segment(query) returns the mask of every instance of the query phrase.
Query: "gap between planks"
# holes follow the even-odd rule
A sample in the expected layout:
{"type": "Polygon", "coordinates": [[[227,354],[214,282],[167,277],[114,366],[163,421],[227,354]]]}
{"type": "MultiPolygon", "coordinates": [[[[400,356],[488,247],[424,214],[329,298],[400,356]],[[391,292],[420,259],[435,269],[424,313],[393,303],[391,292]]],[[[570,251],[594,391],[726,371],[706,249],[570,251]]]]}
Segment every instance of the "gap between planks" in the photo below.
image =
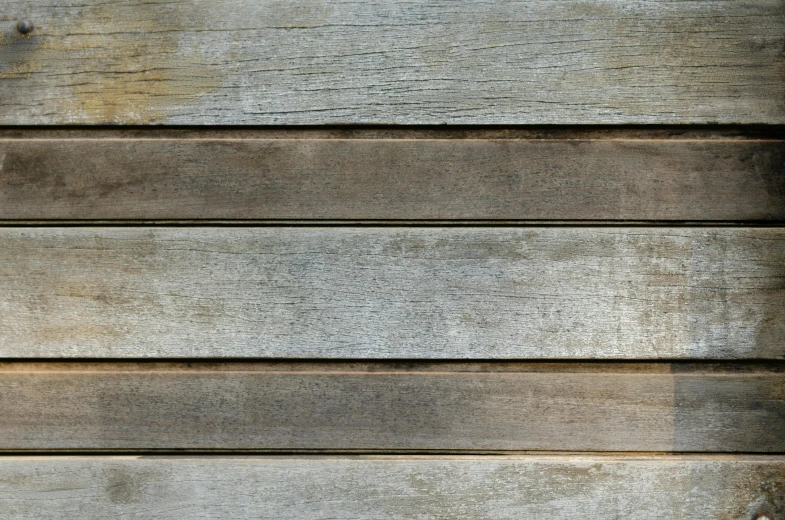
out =
{"type": "Polygon", "coordinates": [[[532,227],[541,228],[589,228],[593,227],[606,228],[694,228],[785,228],[785,220],[763,221],[691,221],[685,222],[657,220],[653,221],[604,220],[600,221],[550,220],[501,220],[495,221],[473,220],[302,220],[253,220],[223,220],[200,219],[178,220],[139,220],[125,219],[103,220],[74,220],[62,219],[40,220],[8,220],[0,219],[0,228],[62,227],[176,227],[204,228],[213,227],[236,227],[240,228],[271,227],[318,227],[325,228],[354,227],[459,228],[463,227],[510,228],[532,227]]]}
{"type": "Polygon", "coordinates": [[[259,140],[270,139],[423,140],[610,140],[620,141],[629,140],[731,141],[748,140],[765,141],[785,139],[785,125],[728,125],[724,124],[706,125],[621,125],[584,124],[580,125],[520,125],[508,126],[486,125],[397,125],[377,126],[373,125],[305,126],[199,126],[177,125],[137,126],[133,125],[113,126],[91,125],[58,126],[54,125],[28,126],[14,126],[0,125],[0,140],[47,139],[71,140],[86,139],[146,140],[259,140]]]}

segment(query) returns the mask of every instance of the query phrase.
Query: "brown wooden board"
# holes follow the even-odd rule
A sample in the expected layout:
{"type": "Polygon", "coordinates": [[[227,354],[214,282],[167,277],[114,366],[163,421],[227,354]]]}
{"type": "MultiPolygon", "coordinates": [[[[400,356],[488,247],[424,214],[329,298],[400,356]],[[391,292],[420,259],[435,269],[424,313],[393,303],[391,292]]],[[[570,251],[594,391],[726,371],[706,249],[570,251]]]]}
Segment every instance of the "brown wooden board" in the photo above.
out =
{"type": "Polygon", "coordinates": [[[785,367],[758,365],[736,367],[670,364],[486,363],[413,365],[390,363],[190,363],[13,363],[0,365],[0,451],[151,451],[184,450],[207,451],[507,451],[511,450],[576,451],[785,452],[785,367]]]}
{"type": "Polygon", "coordinates": [[[350,139],[124,138],[59,138],[0,139],[0,219],[186,220],[191,219],[284,220],[606,220],[692,221],[785,220],[785,141],[773,139],[596,139],[592,138],[560,139],[350,139]]]}

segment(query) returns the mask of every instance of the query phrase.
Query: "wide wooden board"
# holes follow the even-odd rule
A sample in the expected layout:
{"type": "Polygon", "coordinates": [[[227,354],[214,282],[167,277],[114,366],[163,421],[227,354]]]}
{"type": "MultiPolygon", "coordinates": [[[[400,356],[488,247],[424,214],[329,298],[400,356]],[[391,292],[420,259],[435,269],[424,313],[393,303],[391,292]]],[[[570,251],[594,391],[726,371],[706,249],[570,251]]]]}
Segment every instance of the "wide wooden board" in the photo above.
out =
{"type": "Polygon", "coordinates": [[[621,358],[782,359],[785,354],[785,230],[778,228],[498,228],[229,227],[143,228],[97,227],[93,228],[2,228],[0,239],[0,356],[14,358],[62,357],[141,358],[164,357],[380,358],[621,358]]]}
{"type": "Polygon", "coordinates": [[[3,0],[0,18],[0,124],[154,123],[239,125],[357,123],[433,124],[714,123],[785,123],[785,11],[782,0],[625,1],[545,0],[434,2],[330,0],[326,2],[254,0],[152,2],[135,0],[86,4],[79,0],[3,0]],[[36,28],[25,36],[16,30],[17,20],[28,18],[36,28]]]}
{"type": "Polygon", "coordinates": [[[260,457],[204,458],[182,457],[10,457],[0,459],[0,503],[6,516],[17,520],[107,518],[207,519],[218,518],[247,519],[269,518],[298,520],[346,518],[403,519],[470,518],[474,519],[571,518],[602,520],[613,518],[640,520],[666,519],[745,520],[764,518],[782,520],[785,516],[785,457],[612,457],[582,456],[476,457],[356,457],[346,458],[260,457]]]}
{"type": "Polygon", "coordinates": [[[13,363],[0,365],[0,450],[7,451],[231,451],[471,451],[475,452],[525,450],[556,451],[785,452],[785,369],[782,365],[737,367],[667,364],[486,363],[413,365],[389,363],[278,363],[13,363]]]}
{"type": "Polygon", "coordinates": [[[66,138],[0,140],[0,219],[138,219],[212,219],[449,220],[671,220],[684,221],[785,220],[785,140],[603,139],[167,139],[66,138]]]}

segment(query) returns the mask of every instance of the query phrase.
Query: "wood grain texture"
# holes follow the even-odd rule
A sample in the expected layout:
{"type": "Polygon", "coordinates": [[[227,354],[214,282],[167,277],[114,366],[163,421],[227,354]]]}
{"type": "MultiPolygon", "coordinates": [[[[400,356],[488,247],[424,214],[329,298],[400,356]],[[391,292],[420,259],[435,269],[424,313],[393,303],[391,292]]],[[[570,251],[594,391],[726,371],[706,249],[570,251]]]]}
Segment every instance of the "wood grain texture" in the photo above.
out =
{"type": "Polygon", "coordinates": [[[294,219],[415,220],[419,219],[552,220],[785,220],[785,140],[715,140],[641,139],[619,140],[498,139],[123,139],[23,139],[0,141],[0,219],[294,219]]]}
{"type": "Polygon", "coordinates": [[[537,456],[533,457],[390,457],[314,458],[292,457],[193,458],[173,457],[13,457],[0,459],[0,500],[5,516],[16,519],[151,518],[315,519],[354,518],[394,519],[469,518],[475,519],[574,518],[602,520],[614,517],[635,520],[694,518],[709,520],[750,520],[764,514],[773,520],[785,519],[785,457],[667,457],[537,456]]]}
{"type": "Polygon", "coordinates": [[[785,352],[785,230],[778,228],[373,228],[351,227],[324,228],[276,227],[228,228],[94,228],[3,228],[0,237],[0,356],[13,358],[90,357],[108,358],[203,357],[488,359],[517,358],[623,358],[782,359],[785,352]]]}
{"type": "Polygon", "coordinates": [[[673,369],[667,364],[644,365],[551,363],[544,366],[521,364],[437,365],[412,368],[405,364],[295,364],[289,367],[274,363],[229,364],[109,364],[74,363],[15,364],[0,367],[0,450],[9,451],[215,451],[474,451],[536,450],[540,451],[785,452],[785,372],[782,366],[755,368],[673,369]]]}
{"type": "Polygon", "coordinates": [[[323,2],[231,0],[220,4],[200,1],[153,2],[134,0],[86,4],[80,1],[4,0],[0,23],[0,124],[151,123],[186,124],[309,124],[352,123],[436,124],[711,123],[785,123],[785,5],[782,0],[626,1],[547,0],[432,2],[332,0],[323,2]],[[36,28],[28,35],[19,34],[14,27],[20,18],[31,18],[36,28]]]}

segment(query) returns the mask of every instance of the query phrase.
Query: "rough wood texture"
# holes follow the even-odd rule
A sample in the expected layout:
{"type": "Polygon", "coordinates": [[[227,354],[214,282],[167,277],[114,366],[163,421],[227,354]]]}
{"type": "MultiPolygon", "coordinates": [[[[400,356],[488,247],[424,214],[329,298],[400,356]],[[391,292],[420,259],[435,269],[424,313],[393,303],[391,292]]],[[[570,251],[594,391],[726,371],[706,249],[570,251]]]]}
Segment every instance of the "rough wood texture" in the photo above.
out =
{"type": "Polygon", "coordinates": [[[283,227],[225,228],[3,228],[0,238],[0,357],[145,357],[434,358],[702,358],[785,358],[785,230],[778,228],[314,228],[283,227]]]}
{"type": "Polygon", "coordinates": [[[333,123],[460,124],[591,123],[785,123],[785,6],[782,0],[624,1],[546,0],[435,2],[333,0],[328,2],[231,0],[217,4],[195,0],[168,2],[132,0],[86,4],[79,0],[3,0],[0,21],[0,124],[144,123],[197,124],[316,124],[333,123]],[[20,18],[31,18],[36,28],[25,36],[14,29],[20,18]]]}
{"type": "Polygon", "coordinates": [[[509,450],[582,451],[785,452],[785,373],[782,366],[744,370],[702,367],[670,371],[669,365],[600,365],[548,364],[544,367],[523,364],[439,365],[410,369],[407,365],[371,364],[366,366],[302,364],[282,367],[278,364],[190,365],[171,364],[107,365],[55,364],[0,366],[0,451],[91,450],[103,451],[242,450],[505,451],[509,450]]]}
{"type": "Polygon", "coordinates": [[[0,140],[15,139],[146,139],[180,140],[187,139],[406,139],[452,140],[479,139],[483,140],[538,139],[571,140],[627,139],[686,140],[784,140],[782,127],[762,125],[612,125],[545,125],[514,126],[478,125],[340,125],[312,126],[283,125],[261,126],[207,126],[147,125],[133,126],[111,125],[100,126],[82,125],[65,127],[49,126],[0,126],[0,140]]]}
{"type": "Polygon", "coordinates": [[[348,139],[125,139],[26,139],[0,141],[0,219],[437,219],[590,220],[613,219],[640,220],[785,220],[785,141],[773,140],[612,140],[348,139]]]}
{"type": "Polygon", "coordinates": [[[603,520],[614,518],[637,520],[665,519],[750,520],[766,515],[772,520],[785,519],[785,457],[663,457],[533,456],[529,457],[355,457],[349,458],[259,457],[227,458],[139,457],[14,457],[0,459],[0,503],[6,516],[13,519],[156,518],[308,519],[363,518],[395,519],[468,518],[477,519],[568,518],[603,520]]]}

